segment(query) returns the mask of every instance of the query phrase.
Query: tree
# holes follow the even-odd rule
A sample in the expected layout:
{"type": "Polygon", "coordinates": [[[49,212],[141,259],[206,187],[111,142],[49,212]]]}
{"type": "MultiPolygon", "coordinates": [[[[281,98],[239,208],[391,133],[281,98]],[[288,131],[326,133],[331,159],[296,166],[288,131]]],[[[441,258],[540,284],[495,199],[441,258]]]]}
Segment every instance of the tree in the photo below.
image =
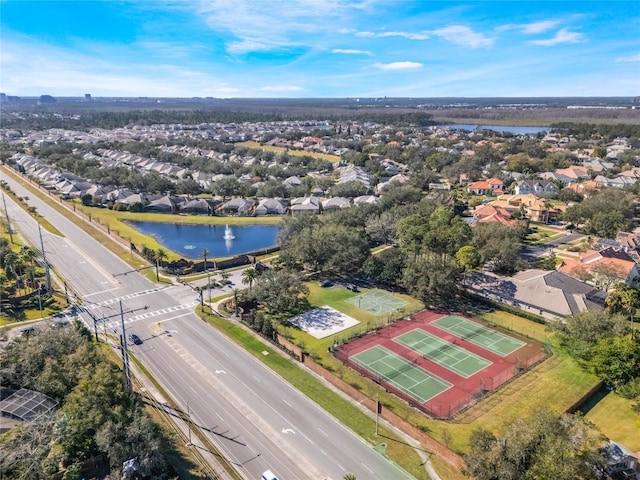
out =
{"type": "Polygon", "coordinates": [[[640,344],[633,338],[629,336],[619,337],[613,337],[603,338],[594,346],[589,363],[590,368],[593,373],[616,388],[629,382],[640,375],[640,344]]]}
{"type": "Polygon", "coordinates": [[[481,258],[483,265],[490,265],[494,271],[505,273],[512,273],[518,270],[520,259],[520,254],[522,247],[521,232],[519,228],[504,225],[496,223],[480,223],[473,230],[473,244],[476,248],[481,258]]]}
{"type": "Polygon", "coordinates": [[[309,291],[299,275],[295,272],[287,270],[277,270],[271,269],[262,273],[255,282],[252,295],[258,303],[268,315],[278,319],[283,320],[290,318],[294,314],[299,313],[308,307],[308,297],[309,291]]]}
{"type": "Polygon", "coordinates": [[[202,257],[203,255],[204,261],[204,271],[206,272],[208,269],[207,260],[207,256],[209,253],[208,249],[204,248],[203,248],[201,252],[202,257]]]}
{"type": "Polygon", "coordinates": [[[566,414],[558,416],[545,408],[538,408],[527,418],[519,418],[506,425],[503,437],[498,437],[488,430],[481,428],[472,432],[470,443],[470,452],[465,458],[468,468],[467,473],[477,480],[537,480],[546,479],[563,480],[598,479],[604,469],[604,457],[600,450],[604,437],[578,416],[566,414]]]}
{"type": "Polygon", "coordinates": [[[322,276],[347,274],[360,269],[370,253],[369,247],[362,229],[352,228],[342,225],[338,225],[331,223],[321,223],[303,229],[291,238],[281,251],[281,259],[284,265],[297,269],[306,269],[317,272],[322,276]]]}
{"type": "Polygon", "coordinates": [[[603,310],[588,310],[565,317],[564,322],[554,322],[551,327],[556,331],[562,345],[566,347],[570,354],[583,360],[589,360],[592,354],[593,349],[602,339],[626,335],[629,331],[629,325],[625,318],[619,314],[612,314],[603,310]]]}
{"type": "Polygon", "coordinates": [[[211,184],[211,190],[214,195],[218,195],[223,197],[223,201],[225,201],[227,197],[231,197],[236,195],[240,187],[240,183],[238,179],[232,176],[226,176],[219,179],[211,184]]]}
{"type": "Polygon", "coordinates": [[[162,264],[167,257],[168,255],[165,249],[161,248],[158,248],[155,253],[154,256],[155,263],[156,269],[156,274],[157,280],[159,283],[159,265],[162,264]]]}
{"type": "Polygon", "coordinates": [[[607,292],[611,286],[617,283],[626,281],[627,273],[623,267],[617,263],[600,261],[591,267],[590,272],[593,280],[597,287],[607,292]]]}
{"type": "Polygon", "coordinates": [[[397,240],[396,230],[397,230],[398,217],[391,211],[385,211],[378,215],[377,214],[371,215],[366,219],[365,230],[373,242],[384,244],[390,244],[397,240]]]}
{"type": "Polygon", "coordinates": [[[479,267],[481,263],[481,259],[479,254],[477,250],[473,245],[467,245],[462,247],[456,252],[455,257],[458,265],[464,273],[468,273],[475,270],[479,267]]]}
{"type": "Polygon", "coordinates": [[[622,312],[628,315],[630,321],[632,321],[636,310],[640,305],[640,296],[638,290],[622,282],[615,284],[605,300],[605,303],[608,309],[612,313],[622,312]]]}
{"type": "Polygon", "coordinates": [[[448,304],[453,301],[458,290],[458,282],[460,275],[460,271],[452,258],[446,259],[444,261],[440,258],[426,255],[422,255],[417,257],[407,259],[406,266],[403,271],[402,284],[409,292],[413,296],[417,297],[426,303],[435,305],[448,304]]]}
{"type": "Polygon", "coordinates": [[[251,289],[254,282],[259,276],[259,272],[254,268],[253,267],[245,270],[244,271],[241,276],[242,280],[242,283],[249,286],[249,293],[251,293],[251,289]]]}
{"type": "Polygon", "coordinates": [[[401,283],[402,273],[405,267],[406,256],[399,248],[391,247],[383,250],[376,254],[370,256],[363,264],[363,271],[366,276],[374,282],[382,285],[397,286],[401,283]]]}

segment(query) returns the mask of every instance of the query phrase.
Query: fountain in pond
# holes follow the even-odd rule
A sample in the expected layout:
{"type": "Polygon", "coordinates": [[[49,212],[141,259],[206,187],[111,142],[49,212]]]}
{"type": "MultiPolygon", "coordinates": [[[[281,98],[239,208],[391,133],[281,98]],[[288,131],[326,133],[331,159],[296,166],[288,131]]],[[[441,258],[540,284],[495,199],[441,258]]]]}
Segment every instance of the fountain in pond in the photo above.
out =
{"type": "Polygon", "coordinates": [[[225,232],[223,238],[225,240],[232,240],[236,237],[233,234],[231,229],[227,223],[225,230],[225,232]]]}

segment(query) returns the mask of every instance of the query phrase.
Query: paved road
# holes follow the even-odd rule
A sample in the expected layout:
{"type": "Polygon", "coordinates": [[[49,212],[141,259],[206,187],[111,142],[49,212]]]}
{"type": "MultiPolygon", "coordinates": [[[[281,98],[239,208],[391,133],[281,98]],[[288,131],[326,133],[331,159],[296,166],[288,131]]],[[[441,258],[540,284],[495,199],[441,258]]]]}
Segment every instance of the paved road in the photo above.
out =
{"type": "MultiPolygon", "coordinates": [[[[120,303],[125,311],[126,334],[136,333],[144,342],[130,347],[132,352],[162,385],[183,410],[191,412],[191,418],[247,479],[259,479],[262,471],[270,468],[283,480],[342,478],[348,471],[363,479],[412,479],[317,406],[313,401],[301,394],[258,361],[192,313],[199,298],[190,287],[182,285],[156,285],[137,273],[113,276],[128,271],[130,267],[63,216],[9,178],[5,178],[19,196],[30,195],[29,203],[67,236],[61,238],[43,231],[45,249],[48,259],[83,299],[83,319],[93,328],[91,317],[98,319],[98,328],[109,333],[120,333],[119,319],[120,303]]],[[[37,223],[7,197],[10,217],[16,220],[19,230],[39,246],[37,223]]],[[[231,281],[239,283],[236,272],[231,281]]]]}

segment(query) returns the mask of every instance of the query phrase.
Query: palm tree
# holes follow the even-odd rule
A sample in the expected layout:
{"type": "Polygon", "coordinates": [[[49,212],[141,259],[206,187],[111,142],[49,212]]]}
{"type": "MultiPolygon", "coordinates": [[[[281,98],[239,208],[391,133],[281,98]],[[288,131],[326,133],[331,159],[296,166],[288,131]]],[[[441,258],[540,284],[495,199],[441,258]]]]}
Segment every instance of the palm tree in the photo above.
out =
{"type": "Polygon", "coordinates": [[[159,283],[159,264],[164,261],[167,257],[167,251],[162,248],[158,248],[155,253],[154,256],[156,267],[156,274],[157,280],[159,283]]]}
{"type": "Polygon", "coordinates": [[[201,254],[204,258],[204,270],[205,272],[208,270],[207,265],[207,256],[209,253],[209,252],[205,247],[201,252],[201,254]]]}
{"type": "Polygon", "coordinates": [[[254,268],[252,267],[247,269],[243,272],[241,276],[243,285],[248,285],[249,287],[249,292],[251,292],[252,285],[259,275],[258,271],[254,268]]]}
{"type": "Polygon", "coordinates": [[[10,251],[4,257],[4,267],[7,273],[11,273],[11,276],[15,279],[17,284],[21,283],[19,279],[20,275],[19,272],[21,268],[21,262],[19,257],[16,252],[10,251]]]}
{"type": "Polygon", "coordinates": [[[34,249],[28,246],[22,245],[18,253],[18,258],[22,263],[27,265],[26,269],[29,274],[32,288],[34,287],[35,283],[35,268],[34,261],[38,254],[34,249]]]}
{"type": "Polygon", "coordinates": [[[348,473],[344,475],[343,480],[357,480],[355,474],[351,473],[348,473]]]}

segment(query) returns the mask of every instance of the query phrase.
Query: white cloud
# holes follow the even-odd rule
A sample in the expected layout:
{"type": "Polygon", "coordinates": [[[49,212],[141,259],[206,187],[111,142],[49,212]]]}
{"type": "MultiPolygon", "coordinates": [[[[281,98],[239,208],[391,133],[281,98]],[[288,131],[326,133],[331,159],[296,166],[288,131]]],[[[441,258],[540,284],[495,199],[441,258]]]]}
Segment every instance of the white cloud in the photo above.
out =
{"type": "Polygon", "coordinates": [[[423,65],[421,63],[408,61],[400,61],[402,62],[382,63],[375,63],[373,66],[381,70],[388,71],[396,71],[413,70],[417,69],[422,68],[423,65]]]}
{"type": "Polygon", "coordinates": [[[453,25],[448,27],[443,28],[432,31],[431,33],[457,45],[471,47],[471,48],[488,47],[494,44],[494,39],[489,38],[482,34],[474,31],[468,27],[460,25],[453,25]]]}
{"type": "Polygon", "coordinates": [[[420,32],[416,33],[408,32],[397,31],[383,32],[378,33],[367,31],[359,31],[354,34],[359,37],[372,38],[399,37],[405,38],[411,40],[426,40],[430,38],[429,34],[425,32],[420,32]]]}
{"type": "Polygon", "coordinates": [[[334,49],[333,48],[332,53],[336,54],[357,55],[366,55],[371,56],[373,52],[363,50],[351,49],[334,49]]]}
{"type": "Polygon", "coordinates": [[[557,32],[555,36],[549,39],[539,40],[533,40],[529,42],[530,44],[544,46],[554,46],[559,44],[570,43],[579,43],[584,41],[584,36],[580,33],[568,31],[567,29],[562,29],[557,32]]]}
{"type": "Polygon", "coordinates": [[[264,51],[303,46],[314,46],[318,35],[335,30],[338,23],[362,5],[344,0],[277,0],[264,1],[246,0],[201,0],[196,12],[203,16],[213,30],[227,32],[234,38],[227,43],[228,52],[235,54],[242,54],[254,51],[264,51]]]}
{"type": "Polygon", "coordinates": [[[296,92],[305,90],[301,86],[279,85],[272,86],[266,86],[259,88],[260,91],[265,92],[296,92]]]}
{"type": "Polygon", "coordinates": [[[468,27],[460,25],[454,25],[442,28],[431,31],[410,32],[394,31],[377,33],[368,31],[360,31],[355,33],[356,36],[370,38],[400,37],[412,40],[419,40],[417,41],[427,40],[435,36],[439,37],[454,44],[473,48],[486,47],[493,45],[494,39],[485,36],[484,34],[476,32],[468,27]]]}
{"type": "Polygon", "coordinates": [[[616,58],[615,62],[640,62],[640,53],[627,57],[620,57],[616,58]]]}
{"type": "Polygon", "coordinates": [[[534,22],[526,24],[509,24],[501,26],[496,29],[497,31],[514,30],[520,30],[526,34],[536,34],[543,33],[557,26],[560,22],[557,20],[544,20],[542,21],[534,22]]]}
{"type": "Polygon", "coordinates": [[[551,29],[558,25],[559,22],[556,20],[547,20],[545,21],[541,21],[535,22],[521,26],[525,34],[535,34],[542,33],[551,29]]]}

